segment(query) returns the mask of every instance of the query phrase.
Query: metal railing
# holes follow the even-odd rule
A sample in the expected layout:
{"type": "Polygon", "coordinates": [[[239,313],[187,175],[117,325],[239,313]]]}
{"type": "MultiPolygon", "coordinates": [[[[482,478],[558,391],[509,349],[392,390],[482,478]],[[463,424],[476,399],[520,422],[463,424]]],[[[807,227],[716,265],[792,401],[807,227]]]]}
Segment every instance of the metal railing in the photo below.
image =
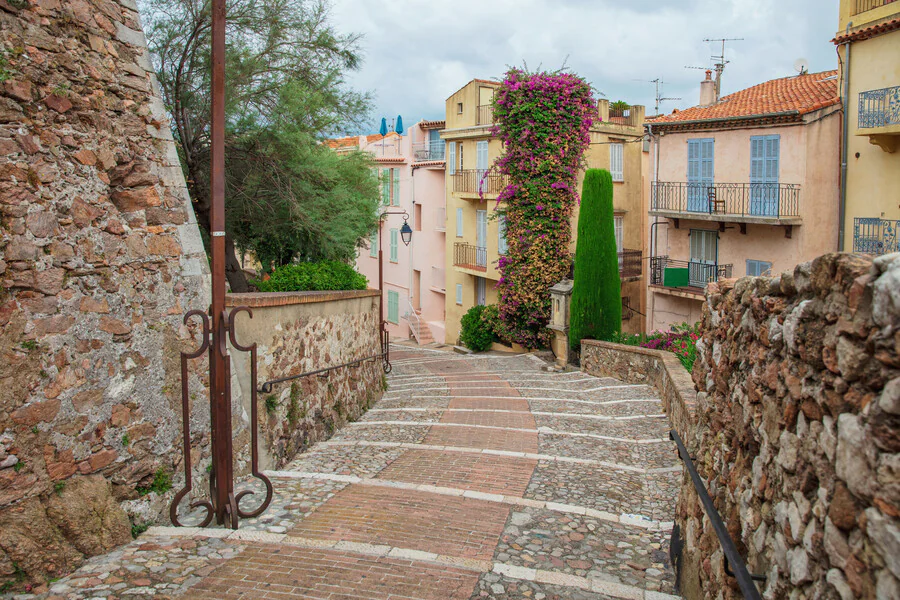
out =
{"type": "Polygon", "coordinates": [[[432,266],[431,283],[431,288],[439,290],[446,292],[446,282],[445,269],[440,267],[432,266]]]}
{"type": "Polygon", "coordinates": [[[893,3],[896,0],[855,0],[855,8],[853,13],[854,15],[858,14],[893,3]]]}
{"type": "Polygon", "coordinates": [[[754,581],[766,581],[765,576],[754,575],[749,572],[746,565],[729,534],[728,530],[717,510],[714,503],[707,490],[705,484],[699,474],[688,451],[679,435],[675,430],[670,430],[670,437],[675,443],[682,461],[689,474],[698,495],[724,554],[726,574],[734,577],[744,598],[748,600],[762,600],[754,581]]]}
{"type": "Polygon", "coordinates": [[[897,238],[900,231],[900,220],[889,220],[877,218],[862,218],[856,217],[854,221],[853,251],[859,253],[878,255],[900,252],[900,239],[897,238]]]}
{"type": "Polygon", "coordinates": [[[476,121],[476,125],[488,125],[493,124],[494,120],[493,115],[493,106],[489,104],[490,105],[481,105],[477,106],[476,121]]]}
{"type": "Polygon", "coordinates": [[[447,218],[446,207],[437,207],[434,212],[435,218],[435,231],[446,231],[446,222],[447,218]]]}
{"type": "Polygon", "coordinates": [[[609,122],[613,124],[635,127],[644,125],[637,120],[637,111],[635,111],[630,107],[618,108],[610,107],[609,112],[609,122]]]}
{"type": "MultiPolygon", "coordinates": [[[[733,264],[708,264],[697,261],[672,260],[668,256],[650,257],[650,284],[666,286],[665,269],[688,269],[687,287],[702,291],[708,283],[731,277],[733,270],[733,264]]],[[[668,287],[685,287],[671,285],[668,287]]]]}
{"type": "Polygon", "coordinates": [[[415,162],[437,161],[441,161],[445,160],[445,142],[442,140],[436,141],[421,142],[413,145],[413,154],[415,162]]]}
{"type": "Polygon", "coordinates": [[[417,312],[412,303],[411,299],[407,297],[408,312],[406,316],[407,321],[415,339],[418,344],[421,344],[420,336],[421,328],[421,321],[417,312]]]}
{"type": "Polygon", "coordinates": [[[900,86],[891,87],[861,92],[859,96],[858,126],[860,129],[867,128],[887,127],[893,125],[900,125],[900,86]]]}
{"type": "Polygon", "coordinates": [[[657,182],[652,187],[651,210],[729,216],[783,218],[800,216],[800,186],[796,184],[756,183],[715,183],[657,182]]]}
{"type": "Polygon", "coordinates": [[[459,193],[484,194],[500,194],[508,185],[508,176],[504,175],[492,170],[476,169],[459,170],[452,175],[453,181],[453,192],[459,193]]]}
{"type": "Polygon", "coordinates": [[[642,273],[642,254],[641,250],[636,250],[625,249],[618,253],[620,278],[640,277],[642,273]]]}
{"type": "Polygon", "coordinates": [[[454,246],[454,266],[457,266],[482,271],[486,271],[487,261],[487,248],[468,244],[463,242],[457,242],[454,246]]]}

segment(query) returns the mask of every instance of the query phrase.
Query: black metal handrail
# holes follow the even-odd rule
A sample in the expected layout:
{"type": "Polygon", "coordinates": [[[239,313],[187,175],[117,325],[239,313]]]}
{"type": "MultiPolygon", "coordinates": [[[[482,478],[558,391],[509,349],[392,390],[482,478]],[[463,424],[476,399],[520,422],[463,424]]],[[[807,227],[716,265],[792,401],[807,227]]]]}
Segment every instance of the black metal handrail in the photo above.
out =
{"type": "Polygon", "coordinates": [[[892,220],[877,218],[855,217],[854,222],[854,228],[853,251],[859,253],[878,255],[888,254],[900,251],[900,220],[892,220]]]}
{"type": "Polygon", "coordinates": [[[762,183],[704,183],[682,182],[655,182],[652,187],[651,210],[660,211],[731,216],[771,218],[795,218],[800,216],[800,186],[796,184],[762,183]]]}
{"type": "Polygon", "coordinates": [[[454,266],[485,271],[487,266],[487,247],[474,246],[463,242],[456,242],[454,245],[454,266]]]}
{"type": "Polygon", "coordinates": [[[491,170],[477,169],[458,170],[452,175],[453,181],[453,191],[457,193],[486,194],[500,194],[508,185],[509,180],[508,176],[491,170]]]}
{"type": "Polygon", "coordinates": [[[689,287],[703,290],[708,283],[731,277],[733,270],[733,264],[708,264],[697,261],[672,260],[668,256],[650,257],[650,283],[654,285],[664,285],[665,268],[688,268],[688,275],[689,287]]]}
{"type": "Polygon", "coordinates": [[[621,278],[640,277],[642,273],[642,250],[623,249],[618,255],[619,269],[621,278]]]}
{"type": "Polygon", "coordinates": [[[729,534],[726,526],[722,520],[708,491],[695,466],[691,457],[676,430],[670,430],[670,437],[676,444],[681,459],[688,471],[695,489],[713,528],[717,536],[725,558],[725,572],[735,578],[744,597],[749,600],[762,600],[754,581],[765,581],[765,576],[754,575],[749,572],[745,563],[729,534]],[[729,565],[734,567],[733,572],[729,569],[729,565]]]}

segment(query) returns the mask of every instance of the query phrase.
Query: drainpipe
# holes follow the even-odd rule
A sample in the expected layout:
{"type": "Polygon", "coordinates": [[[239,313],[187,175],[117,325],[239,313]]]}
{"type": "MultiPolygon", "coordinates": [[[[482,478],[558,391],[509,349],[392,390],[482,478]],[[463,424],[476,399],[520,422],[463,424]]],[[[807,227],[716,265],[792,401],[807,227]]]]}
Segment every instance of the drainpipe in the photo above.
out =
{"type": "MultiPolygon", "coordinates": [[[[841,185],[839,205],[839,215],[838,252],[844,252],[847,185],[848,158],[849,124],[848,115],[851,47],[852,42],[848,40],[844,45],[846,49],[844,69],[843,112],[842,150],[841,155],[841,185]]],[[[852,21],[849,21],[845,32],[848,34],[852,26],[852,21]]]]}

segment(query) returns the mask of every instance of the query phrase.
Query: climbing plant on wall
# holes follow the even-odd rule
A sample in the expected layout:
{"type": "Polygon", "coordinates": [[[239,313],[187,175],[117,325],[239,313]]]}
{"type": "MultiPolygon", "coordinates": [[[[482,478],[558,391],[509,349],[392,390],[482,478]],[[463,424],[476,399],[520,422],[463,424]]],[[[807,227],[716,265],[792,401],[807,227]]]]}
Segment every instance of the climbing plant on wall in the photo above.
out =
{"type": "Polygon", "coordinates": [[[567,275],[571,266],[569,247],[571,238],[570,217],[573,206],[578,202],[576,179],[583,155],[590,142],[590,128],[596,116],[596,105],[590,85],[575,74],[564,72],[530,72],[515,68],[508,71],[494,97],[495,132],[503,142],[505,153],[497,162],[497,168],[509,178],[510,184],[498,198],[498,212],[505,214],[508,251],[498,262],[501,278],[498,284],[501,328],[498,333],[502,339],[533,348],[549,345],[550,335],[546,327],[550,316],[549,288],[567,275]]]}

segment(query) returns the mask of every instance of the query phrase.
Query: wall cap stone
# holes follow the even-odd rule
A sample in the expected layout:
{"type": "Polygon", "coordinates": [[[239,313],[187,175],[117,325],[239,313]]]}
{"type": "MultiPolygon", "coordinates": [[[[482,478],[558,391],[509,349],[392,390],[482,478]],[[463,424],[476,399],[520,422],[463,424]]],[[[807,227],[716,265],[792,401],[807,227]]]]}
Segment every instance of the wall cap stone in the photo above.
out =
{"type": "Polygon", "coordinates": [[[365,290],[325,291],[290,292],[271,292],[239,293],[227,294],[225,304],[229,307],[247,306],[251,308],[258,307],[270,307],[328,302],[380,296],[380,291],[372,289],[365,290]]]}

